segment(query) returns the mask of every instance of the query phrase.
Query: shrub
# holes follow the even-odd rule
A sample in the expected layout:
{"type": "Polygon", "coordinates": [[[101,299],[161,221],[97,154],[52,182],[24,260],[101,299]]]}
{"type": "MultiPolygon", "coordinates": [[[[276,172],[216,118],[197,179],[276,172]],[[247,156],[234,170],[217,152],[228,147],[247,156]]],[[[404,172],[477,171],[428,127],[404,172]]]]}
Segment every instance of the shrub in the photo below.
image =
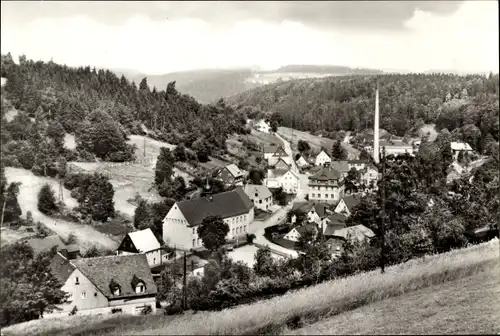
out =
{"type": "Polygon", "coordinates": [[[144,307],[141,312],[141,315],[147,315],[151,313],[152,313],[152,307],[149,305],[148,305],[144,307]]]}
{"type": "Polygon", "coordinates": [[[77,306],[75,305],[69,313],[69,316],[72,316],[77,314],[78,310],[77,306]]]}
{"type": "Polygon", "coordinates": [[[251,233],[249,234],[247,233],[246,235],[247,241],[249,244],[253,244],[253,240],[254,241],[256,237],[255,234],[251,233]]]}
{"type": "Polygon", "coordinates": [[[47,183],[43,185],[38,194],[38,202],[37,206],[39,211],[45,214],[49,214],[56,210],[57,210],[57,208],[55,196],[54,192],[50,186],[47,183]]]}

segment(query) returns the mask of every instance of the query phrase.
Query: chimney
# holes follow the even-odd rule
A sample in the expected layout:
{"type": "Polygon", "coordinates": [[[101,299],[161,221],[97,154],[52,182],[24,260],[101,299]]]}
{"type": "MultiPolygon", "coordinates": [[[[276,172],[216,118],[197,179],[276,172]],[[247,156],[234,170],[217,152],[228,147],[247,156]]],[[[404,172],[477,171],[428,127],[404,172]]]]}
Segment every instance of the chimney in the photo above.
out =
{"type": "Polygon", "coordinates": [[[380,156],[379,149],[379,95],[378,82],[377,85],[375,103],[374,129],[373,154],[373,158],[375,163],[378,164],[380,160],[379,159],[379,154],[380,156]]]}

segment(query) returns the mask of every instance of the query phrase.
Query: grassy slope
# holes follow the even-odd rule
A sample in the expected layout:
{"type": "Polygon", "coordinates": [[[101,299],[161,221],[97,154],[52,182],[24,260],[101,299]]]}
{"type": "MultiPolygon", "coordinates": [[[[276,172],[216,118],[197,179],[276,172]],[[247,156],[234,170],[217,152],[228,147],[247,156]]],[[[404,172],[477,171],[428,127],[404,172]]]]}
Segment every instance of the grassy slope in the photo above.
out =
{"type": "Polygon", "coordinates": [[[495,267],[464,278],[433,286],[410,293],[378,302],[353,310],[296,330],[285,330],[282,334],[293,335],[333,335],[398,334],[491,334],[500,332],[500,321],[498,317],[500,313],[500,284],[498,280],[499,268],[495,267]]]}
{"type": "MultiPolygon", "coordinates": [[[[380,301],[426,288],[469,277],[490,270],[498,272],[499,268],[498,257],[499,240],[495,239],[491,242],[435,256],[430,256],[387,268],[385,275],[378,270],[359,274],[346,278],[338,279],[267,300],[218,312],[200,312],[194,315],[188,314],[176,317],[166,317],[162,315],[132,317],[128,316],[114,317],[99,316],[93,317],[69,317],[56,320],[36,320],[3,329],[4,335],[66,335],[78,332],[82,335],[89,334],[95,335],[122,334],[136,335],[167,334],[278,334],[284,331],[288,322],[295,319],[310,323],[380,301]]],[[[461,317],[463,323],[472,318],[471,314],[461,317]]],[[[448,308],[444,305],[441,310],[448,308]]]]}

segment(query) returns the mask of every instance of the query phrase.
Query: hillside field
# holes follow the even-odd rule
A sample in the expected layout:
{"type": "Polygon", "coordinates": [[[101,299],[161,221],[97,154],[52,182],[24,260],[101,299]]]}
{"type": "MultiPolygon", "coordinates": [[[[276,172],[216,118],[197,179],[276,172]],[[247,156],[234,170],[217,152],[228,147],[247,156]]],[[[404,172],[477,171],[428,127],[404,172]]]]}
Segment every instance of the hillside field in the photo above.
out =
{"type": "MultiPolygon", "coordinates": [[[[451,332],[470,333],[470,324],[476,322],[480,315],[496,316],[493,294],[498,293],[498,284],[492,285],[492,276],[496,277],[500,269],[498,259],[499,239],[438,255],[427,256],[387,268],[384,274],[377,270],[331,281],[252,304],[216,312],[201,312],[173,317],[161,314],[149,316],[78,316],[55,319],[36,320],[8,327],[3,330],[4,335],[66,335],[70,334],[89,335],[113,335],[120,334],[137,335],[168,334],[172,335],[277,334],[288,332],[287,325],[291,327],[291,322],[300,327],[334,317],[342,318],[342,314],[359,308],[370,309],[370,304],[377,303],[388,307],[385,333],[402,333],[401,327],[389,321],[411,321],[416,310],[423,306],[417,300],[427,297],[428,308],[422,308],[421,313],[425,310],[430,314],[437,312],[444,318],[427,318],[425,327],[417,330],[418,326],[408,332],[424,334],[426,330],[443,331],[444,319],[451,318],[445,323],[453,323],[458,317],[460,322],[451,328],[451,332]],[[453,285],[460,289],[454,300],[448,301],[445,293],[454,293],[453,285]],[[482,308],[478,312],[467,308],[469,303],[482,308]],[[427,289],[431,292],[426,295],[418,291],[427,289]],[[476,284],[468,289],[467,284],[476,284]],[[386,329],[393,325],[394,329],[386,329]]],[[[482,318],[483,324],[479,330],[492,334],[500,331],[497,324],[482,318]]],[[[372,333],[370,321],[358,330],[348,329],[352,332],[367,330],[372,333]]],[[[374,328],[384,325],[381,321],[374,322],[374,328]]],[[[323,331],[335,335],[335,330],[323,331]]]]}

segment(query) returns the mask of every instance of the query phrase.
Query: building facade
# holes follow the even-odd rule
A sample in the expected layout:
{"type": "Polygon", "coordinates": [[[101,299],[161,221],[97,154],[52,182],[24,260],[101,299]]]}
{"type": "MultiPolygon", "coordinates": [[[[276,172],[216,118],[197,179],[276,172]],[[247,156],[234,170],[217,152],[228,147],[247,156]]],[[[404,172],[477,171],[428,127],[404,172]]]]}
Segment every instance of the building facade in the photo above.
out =
{"type": "Polygon", "coordinates": [[[255,208],[258,208],[264,211],[269,211],[273,203],[273,199],[272,194],[268,188],[264,185],[248,184],[244,186],[244,190],[247,196],[251,199],[253,203],[255,208]]]}
{"type": "Polygon", "coordinates": [[[337,203],[344,194],[344,180],[341,172],[325,165],[319,172],[312,176],[309,176],[308,189],[308,194],[309,200],[314,202],[337,203]]]}
{"type": "Polygon", "coordinates": [[[316,156],[315,161],[315,165],[318,166],[322,166],[327,163],[330,163],[332,160],[330,156],[323,150],[321,150],[321,152],[316,156]]]}

